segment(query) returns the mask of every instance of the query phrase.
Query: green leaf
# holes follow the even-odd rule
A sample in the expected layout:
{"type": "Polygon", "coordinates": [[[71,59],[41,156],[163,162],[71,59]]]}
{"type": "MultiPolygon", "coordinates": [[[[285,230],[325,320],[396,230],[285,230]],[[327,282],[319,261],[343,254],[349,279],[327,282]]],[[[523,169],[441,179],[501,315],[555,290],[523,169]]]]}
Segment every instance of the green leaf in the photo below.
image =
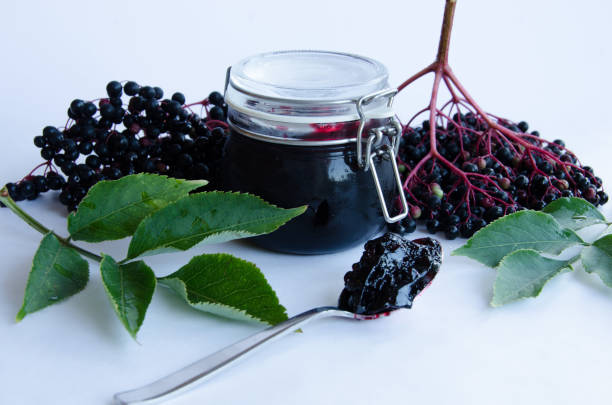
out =
{"type": "Polygon", "coordinates": [[[581,259],[584,269],[589,273],[596,273],[607,286],[612,287],[612,234],[608,234],[595,241],[592,245],[583,249],[581,253],[581,259]]]}
{"type": "Polygon", "coordinates": [[[131,262],[126,264],[120,265],[111,257],[107,255],[102,255],[103,257],[100,268],[103,283],[108,296],[117,315],[129,333],[135,338],[138,331],[143,321],[156,286],[156,278],[151,268],[141,261],[131,262]]]}
{"type": "Polygon", "coordinates": [[[206,184],[203,180],[191,181],[169,178],[165,176],[142,173],[128,176],[112,181],[102,181],[93,186],[79,205],[78,209],[68,217],[68,229],[73,239],[94,242],[119,239],[132,235],[141,221],[147,216],[172,202],[184,197],[191,191],[206,184]]]}
{"type": "Polygon", "coordinates": [[[16,317],[18,321],[22,319],[27,315],[58,302],[83,290],[88,281],[89,275],[88,263],[74,250],[63,245],[53,233],[48,233],[42,240],[34,257],[32,267],[27,282],[23,304],[16,317]]]}
{"type": "Polygon", "coordinates": [[[578,230],[591,225],[605,223],[605,218],[599,210],[593,205],[587,201],[581,198],[572,197],[572,198],[565,197],[556,200],[547,205],[542,211],[553,216],[562,227],[571,229],[578,230]]]}
{"type": "Polygon", "coordinates": [[[548,214],[535,211],[521,211],[498,219],[476,233],[466,244],[454,251],[452,255],[460,255],[469,257],[491,267],[495,267],[507,254],[520,249],[529,249],[554,254],[558,254],[568,247],[582,242],[581,238],[572,230],[562,228],[556,220],[548,214]]]}
{"type": "Polygon", "coordinates": [[[225,317],[242,320],[254,320],[270,324],[276,324],[287,319],[286,310],[279,302],[274,291],[267,282],[264,276],[254,264],[227,254],[204,254],[193,258],[189,263],[171,275],[161,278],[159,282],[169,287],[178,293],[188,304],[197,309],[225,317]]]}
{"type": "Polygon", "coordinates": [[[151,251],[186,250],[201,242],[218,243],[234,239],[254,236],[272,232],[280,226],[305,211],[306,206],[290,209],[283,209],[270,204],[256,196],[248,194],[221,192],[205,192],[188,196],[171,204],[149,216],[140,223],[129,246],[128,255],[130,259],[151,251]]]}
{"type": "Polygon", "coordinates": [[[534,250],[525,249],[516,251],[508,255],[502,260],[497,268],[497,276],[495,281],[493,297],[491,303],[492,306],[500,306],[519,299],[538,296],[546,282],[556,275],[566,270],[571,270],[570,261],[563,261],[546,258],[542,256],[534,250]]]}

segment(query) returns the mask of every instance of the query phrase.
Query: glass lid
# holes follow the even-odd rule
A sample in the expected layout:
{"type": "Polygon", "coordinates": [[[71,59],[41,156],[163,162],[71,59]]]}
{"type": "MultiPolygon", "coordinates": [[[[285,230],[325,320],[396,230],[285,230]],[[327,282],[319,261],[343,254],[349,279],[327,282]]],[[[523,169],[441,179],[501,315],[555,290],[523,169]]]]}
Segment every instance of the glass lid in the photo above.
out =
{"type": "MultiPolygon", "coordinates": [[[[372,59],[352,54],[324,51],[294,50],[259,54],[243,59],[231,67],[226,92],[226,100],[230,108],[242,113],[263,119],[276,121],[305,123],[314,122],[323,123],[359,120],[355,102],[361,97],[388,88],[388,72],[384,65],[372,59]]],[[[380,118],[390,116],[383,99],[366,107],[380,118]]]]}
{"type": "Polygon", "coordinates": [[[388,76],[386,68],[380,63],[372,59],[350,54],[322,51],[283,51],[260,54],[244,59],[231,68],[230,81],[232,86],[263,97],[297,101],[319,102],[324,101],[350,100],[386,88],[388,76]]]}

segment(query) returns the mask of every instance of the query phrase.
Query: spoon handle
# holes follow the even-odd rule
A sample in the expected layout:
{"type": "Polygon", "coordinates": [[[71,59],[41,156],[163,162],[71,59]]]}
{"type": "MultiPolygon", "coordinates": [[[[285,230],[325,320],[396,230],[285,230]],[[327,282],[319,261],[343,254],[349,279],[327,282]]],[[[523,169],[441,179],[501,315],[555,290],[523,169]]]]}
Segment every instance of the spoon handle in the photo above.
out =
{"type": "Polygon", "coordinates": [[[351,313],[339,310],[335,307],[318,307],[299,314],[279,324],[272,326],[193,363],[171,374],[145,386],[129,391],[114,394],[114,404],[118,405],[137,404],[149,404],[159,402],[177,396],[210,376],[236,360],[262,346],[266,343],[292,332],[308,322],[315,319],[332,316],[353,317],[351,313]]]}

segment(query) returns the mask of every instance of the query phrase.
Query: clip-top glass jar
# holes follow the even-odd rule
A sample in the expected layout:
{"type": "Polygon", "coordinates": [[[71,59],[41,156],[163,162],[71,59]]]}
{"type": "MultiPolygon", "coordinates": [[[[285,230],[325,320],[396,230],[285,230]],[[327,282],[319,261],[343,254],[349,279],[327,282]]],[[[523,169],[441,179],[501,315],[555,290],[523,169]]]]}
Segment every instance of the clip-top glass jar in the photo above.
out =
{"type": "Polygon", "coordinates": [[[276,251],[304,254],[328,253],[348,248],[363,242],[381,230],[385,222],[396,222],[407,215],[407,208],[395,160],[402,128],[392,112],[392,102],[397,90],[389,88],[387,68],[375,60],[351,54],[319,51],[286,51],[261,54],[244,59],[229,69],[225,97],[227,103],[230,134],[225,146],[226,155],[221,174],[222,187],[227,190],[253,193],[276,205],[286,208],[308,205],[307,211],[272,233],[251,239],[257,244],[276,251]],[[400,212],[392,217],[390,207],[394,203],[400,212]]]}

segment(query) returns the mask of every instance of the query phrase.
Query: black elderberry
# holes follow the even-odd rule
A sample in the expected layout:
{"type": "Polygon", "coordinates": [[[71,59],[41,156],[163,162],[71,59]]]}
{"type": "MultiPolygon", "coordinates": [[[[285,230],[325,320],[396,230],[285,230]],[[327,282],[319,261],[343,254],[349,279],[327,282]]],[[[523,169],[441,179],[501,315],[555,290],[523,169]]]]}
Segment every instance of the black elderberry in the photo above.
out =
{"type": "Polygon", "coordinates": [[[39,148],[40,148],[44,147],[45,143],[45,142],[42,136],[37,136],[35,137],[34,138],[34,145],[39,148]]]}
{"type": "Polygon", "coordinates": [[[553,143],[562,147],[565,147],[565,143],[564,141],[560,139],[557,139],[553,141],[553,143]]]}
{"type": "Polygon", "coordinates": [[[85,104],[82,100],[78,99],[76,99],[71,102],[69,110],[73,115],[75,118],[80,116],[83,108],[85,104]]]}
{"type": "Polygon", "coordinates": [[[120,124],[122,121],[125,114],[125,110],[122,108],[115,108],[112,117],[112,122],[116,124],[120,124]]]}
{"type": "Polygon", "coordinates": [[[85,139],[86,140],[90,140],[94,138],[96,134],[95,129],[93,126],[87,125],[82,127],[81,126],[80,132],[81,138],[85,139]]]}
{"type": "Polygon", "coordinates": [[[94,171],[89,165],[85,164],[78,164],[76,168],[76,174],[80,179],[79,183],[85,183],[89,181],[93,177],[95,173],[94,171]]]}
{"type": "Polygon", "coordinates": [[[82,109],[81,114],[82,117],[93,117],[97,111],[96,105],[91,102],[86,102],[82,109]]]}
{"type": "Polygon", "coordinates": [[[159,87],[154,87],[153,89],[155,93],[155,99],[159,100],[163,98],[164,93],[163,90],[159,87]]]}
{"type": "Polygon", "coordinates": [[[511,163],[512,159],[513,159],[514,155],[510,149],[506,147],[504,147],[499,150],[497,154],[498,159],[502,161],[502,163],[507,164],[511,163]]]}
{"type": "Polygon", "coordinates": [[[5,186],[11,198],[15,199],[14,196],[18,189],[18,185],[14,183],[10,182],[6,184],[5,185],[5,186]]]}
{"type": "Polygon", "coordinates": [[[447,201],[444,201],[440,206],[440,212],[445,214],[447,215],[451,214],[454,210],[454,208],[455,208],[453,204],[447,201]]]}
{"type": "Polygon", "coordinates": [[[208,101],[212,104],[220,107],[223,105],[224,101],[224,97],[218,92],[215,91],[210,93],[208,97],[208,101]]]}
{"type": "Polygon", "coordinates": [[[65,189],[60,193],[59,198],[60,201],[63,205],[70,206],[74,205],[76,201],[75,198],[70,189],[65,189]]]}
{"type": "Polygon", "coordinates": [[[62,149],[66,152],[68,152],[73,151],[77,149],[77,146],[74,140],[70,139],[65,139],[62,143],[62,149]]]}
{"type": "Polygon", "coordinates": [[[472,173],[476,173],[478,172],[478,168],[475,164],[471,163],[466,163],[463,165],[463,169],[465,172],[472,173]]]}
{"type": "Polygon", "coordinates": [[[46,174],[47,183],[48,187],[52,190],[60,190],[65,183],[65,182],[62,176],[54,172],[50,172],[46,174]]]}
{"type": "Polygon", "coordinates": [[[47,161],[53,159],[53,156],[54,158],[56,151],[50,148],[43,148],[40,153],[42,158],[47,161]]]}
{"type": "Polygon", "coordinates": [[[155,90],[150,86],[144,86],[140,88],[139,93],[140,96],[146,99],[151,99],[155,97],[155,90]]]}
{"type": "Polygon", "coordinates": [[[433,209],[439,209],[441,205],[441,198],[436,195],[430,195],[427,201],[428,206],[432,208],[433,209]]]}
{"type": "Polygon", "coordinates": [[[112,180],[114,180],[120,178],[122,174],[120,169],[115,167],[107,167],[103,169],[102,173],[108,178],[112,180]]]}
{"type": "Polygon", "coordinates": [[[140,87],[136,82],[132,81],[128,81],[124,86],[124,90],[127,96],[133,96],[137,94],[140,89],[140,87]]]}
{"type": "Polygon", "coordinates": [[[182,93],[178,92],[177,92],[173,94],[171,98],[172,100],[178,102],[180,106],[185,104],[185,100],[186,101],[185,97],[182,93]]]}
{"type": "Polygon", "coordinates": [[[583,190],[589,187],[590,185],[591,184],[589,179],[582,175],[576,180],[577,185],[583,190]]]}
{"type": "Polygon", "coordinates": [[[70,161],[67,161],[61,168],[62,172],[66,175],[68,176],[72,174],[74,171],[76,167],[76,165],[74,162],[70,161]]]}
{"type": "Polygon", "coordinates": [[[547,177],[542,175],[537,175],[533,177],[532,186],[536,192],[537,191],[543,192],[548,188],[549,184],[549,181],[547,177]]]}
{"type": "Polygon", "coordinates": [[[110,145],[113,150],[113,151],[118,152],[124,151],[128,148],[129,144],[127,139],[124,135],[116,134],[110,137],[110,145]]]}
{"type": "Polygon", "coordinates": [[[72,175],[69,176],[68,181],[68,185],[74,187],[79,186],[81,182],[82,181],[80,176],[76,170],[75,171],[72,175]]]}
{"type": "Polygon", "coordinates": [[[486,226],[487,225],[487,221],[486,220],[481,218],[478,218],[474,220],[472,224],[473,230],[475,232],[480,229],[486,226]]]}
{"type": "Polygon", "coordinates": [[[445,231],[445,235],[447,239],[452,240],[456,239],[459,235],[460,233],[459,228],[455,225],[451,225],[453,226],[449,226],[445,231]]]}
{"type": "Polygon", "coordinates": [[[416,229],[416,221],[410,217],[406,217],[400,221],[390,224],[388,226],[389,231],[402,235],[408,234],[414,232],[416,229]]]}
{"type": "Polygon", "coordinates": [[[86,155],[90,154],[93,150],[93,143],[88,141],[84,141],[79,144],[79,152],[84,155],[86,155]]]}
{"type": "Polygon", "coordinates": [[[73,111],[69,108],[68,107],[67,113],[68,117],[73,120],[78,119],[80,116],[72,112],[73,111]]]}
{"type": "Polygon", "coordinates": [[[77,149],[73,149],[75,150],[65,151],[65,154],[66,160],[71,161],[76,161],[80,155],[80,153],[77,149]]]}
{"type": "Polygon", "coordinates": [[[503,216],[504,215],[504,211],[502,207],[498,206],[493,206],[486,210],[485,215],[484,213],[484,218],[487,222],[491,222],[503,216]]]}
{"type": "Polygon", "coordinates": [[[110,152],[108,145],[106,143],[98,142],[94,148],[95,153],[99,156],[102,157],[109,156],[110,152]]]}
{"type": "Polygon", "coordinates": [[[557,199],[557,195],[553,193],[549,193],[545,195],[544,194],[543,201],[547,204],[548,204],[557,199]]]}
{"type": "Polygon", "coordinates": [[[128,104],[128,110],[133,113],[139,113],[144,110],[145,106],[145,99],[142,97],[138,95],[131,98],[128,104]]]}
{"type": "Polygon", "coordinates": [[[91,168],[95,170],[97,170],[101,165],[102,164],[100,159],[98,156],[94,155],[91,155],[86,158],[85,163],[91,168]]]}
{"type": "Polygon", "coordinates": [[[100,113],[102,117],[108,119],[112,121],[115,114],[115,108],[112,104],[108,103],[107,103],[100,105],[100,113]]]}
{"type": "Polygon", "coordinates": [[[452,214],[454,215],[449,215],[446,219],[446,221],[445,221],[447,225],[457,225],[461,222],[461,218],[457,215],[452,214]]]}
{"type": "Polygon", "coordinates": [[[439,230],[440,230],[440,221],[434,218],[430,218],[432,219],[427,220],[426,225],[427,230],[431,233],[435,233],[439,230]]]}
{"type": "Polygon", "coordinates": [[[120,97],[111,97],[108,102],[116,108],[118,108],[122,107],[123,103],[120,97]]]}
{"type": "Polygon", "coordinates": [[[112,98],[113,97],[120,97],[122,94],[122,85],[117,81],[112,81],[107,84],[106,89],[108,96],[112,98]]]}
{"type": "Polygon", "coordinates": [[[49,190],[49,188],[45,177],[43,176],[35,176],[32,178],[32,182],[34,185],[35,189],[37,193],[43,193],[49,190]]]}
{"type": "Polygon", "coordinates": [[[19,189],[19,193],[23,196],[23,199],[30,199],[36,196],[36,189],[34,185],[31,181],[27,180],[23,180],[18,186],[20,190],[19,189]]]}

